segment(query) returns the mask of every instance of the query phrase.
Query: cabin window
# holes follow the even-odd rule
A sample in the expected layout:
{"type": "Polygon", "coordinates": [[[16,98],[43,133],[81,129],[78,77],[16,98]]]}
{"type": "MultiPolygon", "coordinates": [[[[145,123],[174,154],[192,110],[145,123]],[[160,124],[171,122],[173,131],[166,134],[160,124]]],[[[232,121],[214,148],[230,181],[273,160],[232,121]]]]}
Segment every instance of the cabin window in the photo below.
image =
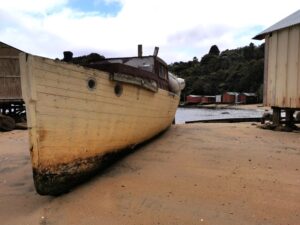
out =
{"type": "Polygon", "coordinates": [[[116,95],[116,96],[120,97],[122,95],[123,91],[123,87],[121,83],[116,83],[114,90],[114,91],[116,95]]]}
{"type": "Polygon", "coordinates": [[[92,90],[96,88],[96,80],[93,78],[89,78],[87,82],[87,85],[90,90],[92,90]]]}
{"type": "Polygon", "coordinates": [[[167,71],[166,67],[161,64],[159,64],[159,77],[163,79],[167,79],[167,71]]]}

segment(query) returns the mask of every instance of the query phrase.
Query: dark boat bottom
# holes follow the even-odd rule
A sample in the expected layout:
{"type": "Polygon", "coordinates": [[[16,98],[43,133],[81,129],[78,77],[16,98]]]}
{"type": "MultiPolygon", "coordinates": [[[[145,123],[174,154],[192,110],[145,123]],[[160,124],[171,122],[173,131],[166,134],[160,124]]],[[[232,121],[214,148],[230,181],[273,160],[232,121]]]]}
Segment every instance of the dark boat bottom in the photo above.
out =
{"type": "MultiPolygon", "coordinates": [[[[81,183],[90,179],[98,173],[106,168],[113,163],[123,158],[129,154],[134,152],[139,149],[134,146],[118,151],[109,153],[102,155],[96,156],[84,159],[79,159],[70,163],[57,165],[48,169],[41,169],[33,168],[33,177],[36,190],[40,195],[50,195],[57,196],[69,192],[71,188],[76,186],[81,183]]],[[[139,144],[139,147],[146,144],[167,130],[168,128],[163,131],[154,137],[149,140],[139,144]]]]}
{"type": "Polygon", "coordinates": [[[95,175],[98,171],[103,170],[107,167],[113,162],[129,154],[132,149],[128,148],[128,149],[118,152],[109,153],[104,155],[92,157],[85,159],[80,159],[75,161],[70,164],[63,164],[55,166],[55,168],[43,169],[39,169],[33,168],[33,175],[35,187],[37,192],[42,195],[59,195],[67,192],[73,187],[83,182],[88,180],[95,175]]]}

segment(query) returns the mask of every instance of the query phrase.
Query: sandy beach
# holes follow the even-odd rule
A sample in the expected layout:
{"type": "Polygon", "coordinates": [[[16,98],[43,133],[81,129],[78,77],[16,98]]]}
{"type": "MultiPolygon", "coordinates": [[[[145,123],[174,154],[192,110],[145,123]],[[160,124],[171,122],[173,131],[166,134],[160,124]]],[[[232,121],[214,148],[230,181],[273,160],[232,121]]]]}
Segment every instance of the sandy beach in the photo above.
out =
{"type": "Polygon", "coordinates": [[[77,187],[70,192],[59,197],[41,196],[34,191],[28,145],[28,131],[16,131],[0,133],[0,211],[1,225],[56,225],[136,224],[174,224],[251,225],[296,225],[300,224],[300,133],[276,132],[257,128],[254,124],[248,123],[240,124],[201,124],[175,125],[162,135],[116,163],[89,181],[77,187]]]}

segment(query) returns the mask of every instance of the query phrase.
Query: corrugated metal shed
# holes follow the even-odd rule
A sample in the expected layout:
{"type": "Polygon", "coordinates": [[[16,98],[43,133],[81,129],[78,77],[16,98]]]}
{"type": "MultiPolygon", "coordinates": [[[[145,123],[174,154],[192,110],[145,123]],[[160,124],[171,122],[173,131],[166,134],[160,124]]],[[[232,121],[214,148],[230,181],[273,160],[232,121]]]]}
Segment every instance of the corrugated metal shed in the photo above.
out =
{"type": "Polygon", "coordinates": [[[272,32],[276,31],[292,26],[299,24],[300,24],[300,10],[297,11],[285,18],[268,28],[263,31],[254,37],[253,39],[261,40],[264,39],[265,35],[272,32]]]}
{"type": "Polygon", "coordinates": [[[300,109],[300,31],[300,9],[294,13],[257,35],[255,38],[264,38],[265,40],[264,86],[264,105],[275,108],[288,109],[300,109]]]}

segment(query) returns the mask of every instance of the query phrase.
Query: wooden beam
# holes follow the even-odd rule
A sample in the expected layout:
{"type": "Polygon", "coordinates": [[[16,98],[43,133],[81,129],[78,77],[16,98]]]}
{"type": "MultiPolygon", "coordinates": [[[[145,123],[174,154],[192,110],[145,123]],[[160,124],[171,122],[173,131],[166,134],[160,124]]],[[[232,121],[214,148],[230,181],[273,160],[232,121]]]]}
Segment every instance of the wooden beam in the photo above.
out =
{"type": "Polygon", "coordinates": [[[280,124],[281,118],[281,109],[276,107],[271,108],[273,109],[273,124],[277,126],[281,125],[280,124]]]}
{"type": "Polygon", "coordinates": [[[19,59],[19,57],[17,56],[6,56],[8,55],[2,56],[0,54],[0,59],[19,59]]]}
{"type": "Polygon", "coordinates": [[[7,75],[3,76],[5,75],[0,75],[0,78],[20,78],[20,75],[7,75]]]}
{"type": "Polygon", "coordinates": [[[261,122],[262,118],[263,117],[256,117],[252,118],[252,117],[250,118],[234,118],[218,119],[202,120],[186,121],[185,122],[186,124],[193,123],[231,123],[248,122],[261,122]]]}

